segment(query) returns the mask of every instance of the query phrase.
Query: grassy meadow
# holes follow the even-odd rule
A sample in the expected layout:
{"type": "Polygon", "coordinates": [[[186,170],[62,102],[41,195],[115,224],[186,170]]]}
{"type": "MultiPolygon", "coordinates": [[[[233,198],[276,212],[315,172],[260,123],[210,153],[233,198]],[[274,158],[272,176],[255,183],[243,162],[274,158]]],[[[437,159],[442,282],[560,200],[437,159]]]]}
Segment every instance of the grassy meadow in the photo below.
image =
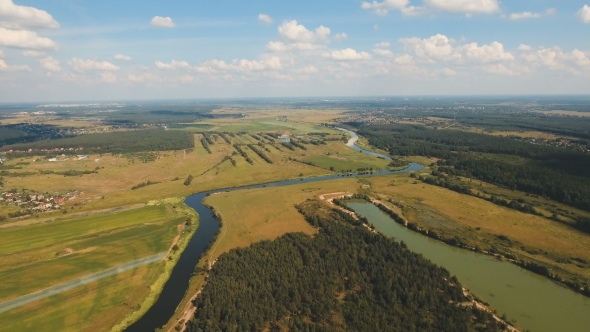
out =
{"type": "MultiPolygon", "coordinates": [[[[0,285],[0,303],[5,301],[144,257],[168,251],[172,244],[185,230],[183,226],[188,216],[177,201],[173,203],[162,202],[142,207],[138,207],[110,214],[99,214],[80,217],[64,215],[50,222],[36,223],[25,226],[0,229],[0,277],[3,281],[0,285]]],[[[16,326],[30,330],[74,331],[89,330],[107,330],[141,306],[147,296],[155,290],[149,287],[157,282],[169,264],[162,261],[95,282],[43,300],[0,314],[1,326],[0,331],[14,331],[16,326]]]]}

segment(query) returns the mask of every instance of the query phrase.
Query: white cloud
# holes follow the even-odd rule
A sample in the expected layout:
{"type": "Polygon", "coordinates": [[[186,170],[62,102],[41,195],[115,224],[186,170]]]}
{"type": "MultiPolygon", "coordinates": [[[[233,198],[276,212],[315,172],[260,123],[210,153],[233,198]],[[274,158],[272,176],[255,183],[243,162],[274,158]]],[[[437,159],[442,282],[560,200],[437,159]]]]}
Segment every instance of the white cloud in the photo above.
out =
{"type": "Polygon", "coordinates": [[[325,45],[309,43],[290,43],[286,44],[282,42],[275,42],[271,41],[266,46],[268,51],[274,52],[297,51],[308,51],[320,49],[325,48],[325,45]]]}
{"type": "Polygon", "coordinates": [[[128,74],[127,79],[128,81],[133,82],[157,82],[161,80],[161,78],[160,77],[150,73],[147,73],[138,75],[132,74],[128,74]]]}
{"type": "Polygon", "coordinates": [[[537,13],[527,12],[524,12],[520,13],[513,13],[510,15],[510,19],[513,20],[518,20],[536,18],[540,18],[541,16],[541,14],[537,13]]]}
{"type": "Polygon", "coordinates": [[[401,10],[402,14],[406,16],[418,16],[426,14],[429,11],[427,7],[423,7],[409,6],[410,7],[402,8],[401,10]]]}
{"type": "Polygon", "coordinates": [[[271,24],[273,21],[271,17],[269,15],[265,14],[259,14],[258,17],[258,21],[265,24],[271,24]]]}
{"type": "Polygon", "coordinates": [[[24,57],[31,57],[38,58],[42,57],[46,55],[46,53],[41,51],[26,50],[21,53],[24,57]]]}
{"type": "Polygon", "coordinates": [[[32,7],[15,5],[12,0],[0,0],[0,27],[1,27],[19,30],[23,29],[50,28],[59,28],[59,23],[49,14],[45,11],[32,7]]]}
{"type": "Polygon", "coordinates": [[[170,17],[166,17],[156,16],[151,20],[150,25],[156,27],[168,28],[172,28],[176,26],[170,17]]]}
{"type": "Polygon", "coordinates": [[[43,37],[39,37],[36,32],[24,30],[12,30],[0,27],[0,46],[12,47],[16,48],[35,49],[57,49],[57,44],[50,39],[43,37]]]}
{"type": "Polygon", "coordinates": [[[583,23],[590,24],[590,6],[588,5],[584,5],[577,13],[578,17],[583,23]]]}
{"type": "Polygon", "coordinates": [[[445,67],[441,69],[436,72],[439,73],[441,75],[450,77],[458,75],[457,74],[457,72],[455,70],[445,67]]]}
{"type": "Polygon", "coordinates": [[[179,76],[178,81],[179,81],[184,84],[194,82],[196,81],[195,77],[194,77],[190,75],[184,75],[180,77],[179,76]]]}
{"type": "Polygon", "coordinates": [[[114,59],[122,61],[129,61],[133,59],[129,56],[127,56],[122,54],[118,54],[114,56],[114,59]]]}
{"type": "Polygon", "coordinates": [[[437,10],[443,11],[463,13],[470,14],[488,14],[498,12],[500,9],[498,0],[426,0],[424,1],[427,6],[437,10]]]}
{"type": "Polygon", "coordinates": [[[309,30],[302,25],[298,24],[296,20],[285,22],[280,26],[279,25],[278,31],[281,37],[289,42],[312,43],[326,40],[331,33],[330,29],[323,26],[318,27],[313,32],[309,30]]]}
{"type": "Polygon", "coordinates": [[[315,67],[311,65],[298,69],[294,71],[300,74],[305,74],[307,75],[314,74],[318,73],[318,69],[315,67]]]}
{"type": "Polygon", "coordinates": [[[438,34],[425,39],[421,39],[416,37],[408,38],[403,38],[399,40],[407,50],[413,51],[418,57],[429,59],[447,59],[460,58],[460,54],[455,53],[453,46],[454,41],[444,35],[438,34]]]}
{"type": "Polygon", "coordinates": [[[121,68],[109,62],[105,61],[92,60],[90,59],[85,60],[77,58],[74,58],[67,62],[74,70],[79,72],[90,71],[116,71],[121,68]]]}
{"type": "Polygon", "coordinates": [[[51,72],[59,72],[63,69],[60,66],[59,61],[54,58],[49,56],[49,57],[42,58],[38,60],[40,65],[45,69],[51,72]]]}
{"type": "Polygon", "coordinates": [[[415,63],[415,62],[412,56],[408,54],[404,54],[395,58],[395,63],[399,65],[414,65],[415,63]]]}
{"type": "Polygon", "coordinates": [[[545,10],[545,13],[535,13],[531,12],[513,13],[509,16],[511,20],[518,20],[529,19],[540,18],[544,16],[550,16],[555,14],[556,10],[552,8],[545,10]]]}
{"type": "Polygon", "coordinates": [[[185,69],[189,69],[192,67],[185,61],[179,61],[173,60],[169,63],[165,63],[158,61],[155,62],[156,67],[161,70],[170,70],[185,69]]]}
{"type": "Polygon", "coordinates": [[[377,48],[388,48],[390,47],[390,43],[388,42],[380,42],[382,43],[375,44],[374,47],[377,48]]]}
{"type": "Polygon", "coordinates": [[[376,1],[370,2],[362,2],[361,8],[369,10],[373,10],[375,14],[383,16],[388,14],[389,11],[394,10],[400,10],[404,8],[409,4],[409,0],[385,0],[381,2],[376,1]]]}
{"type": "Polygon", "coordinates": [[[269,68],[274,70],[278,70],[282,69],[282,65],[281,60],[279,57],[273,56],[265,61],[265,66],[269,68]]]}
{"type": "Polygon", "coordinates": [[[529,51],[533,49],[528,45],[524,44],[520,44],[518,47],[518,50],[521,51],[529,51]]]}
{"type": "Polygon", "coordinates": [[[110,72],[103,72],[100,74],[103,81],[109,83],[114,83],[116,80],[117,82],[117,76],[110,72]]]}
{"type": "Polygon", "coordinates": [[[373,52],[381,56],[388,57],[393,57],[394,55],[390,50],[378,48],[374,48],[376,49],[373,49],[373,52]]]}
{"type": "Polygon", "coordinates": [[[372,58],[370,54],[365,52],[357,52],[356,50],[349,48],[345,48],[347,49],[333,51],[331,52],[322,54],[322,57],[334,60],[343,61],[365,60],[369,60],[372,58]]]}
{"type": "Polygon", "coordinates": [[[509,61],[514,60],[514,56],[511,54],[505,51],[503,45],[500,43],[495,41],[489,45],[482,45],[480,48],[477,43],[472,43],[461,46],[458,50],[467,57],[465,58],[485,63],[500,61],[509,61]]]}
{"type": "Polygon", "coordinates": [[[0,72],[4,71],[8,72],[23,71],[31,71],[30,67],[26,65],[17,65],[11,66],[6,64],[5,60],[1,59],[0,60],[0,72]]]}
{"type": "Polygon", "coordinates": [[[578,65],[582,67],[589,67],[590,65],[590,61],[584,52],[581,51],[577,49],[574,49],[570,54],[568,57],[572,60],[578,65]]]}
{"type": "Polygon", "coordinates": [[[336,34],[334,37],[334,39],[338,42],[340,42],[346,40],[348,37],[346,33],[339,33],[341,34],[336,34]]]}
{"type": "Polygon", "coordinates": [[[503,64],[497,64],[493,65],[488,65],[483,68],[484,71],[491,74],[507,76],[516,76],[529,74],[530,70],[525,66],[520,66],[513,65],[509,67],[503,64]]]}
{"type": "Polygon", "coordinates": [[[230,63],[224,62],[226,61],[216,59],[210,60],[195,68],[194,68],[197,72],[206,73],[212,73],[216,71],[232,71],[245,73],[262,71],[267,70],[271,70],[273,71],[282,69],[282,63],[280,57],[273,56],[263,61],[242,59],[238,60],[239,59],[234,60],[230,63]]]}

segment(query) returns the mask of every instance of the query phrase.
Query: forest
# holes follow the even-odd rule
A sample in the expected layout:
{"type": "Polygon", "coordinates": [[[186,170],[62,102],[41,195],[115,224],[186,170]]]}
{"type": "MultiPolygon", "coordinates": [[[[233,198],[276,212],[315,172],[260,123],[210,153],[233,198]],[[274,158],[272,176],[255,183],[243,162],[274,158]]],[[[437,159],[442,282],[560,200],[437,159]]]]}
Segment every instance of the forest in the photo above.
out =
{"type": "Polygon", "coordinates": [[[413,155],[441,158],[438,164],[448,173],[477,179],[508,188],[546,197],[590,212],[590,154],[564,148],[550,146],[536,145],[508,138],[454,130],[437,130],[415,125],[381,125],[379,126],[360,126],[359,133],[368,138],[371,144],[392,154],[404,156],[413,155]]]}
{"type": "Polygon", "coordinates": [[[317,212],[322,209],[317,202],[309,201],[297,207],[309,223],[321,231],[313,237],[300,233],[288,234],[274,241],[262,241],[247,248],[235,249],[221,256],[210,272],[202,294],[194,301],[197,308],[195,317],[188,325],[188,331],[282,331],[286,330],[311,331],[502,331],[504,327],[494,319],[490,313],[475,308],[464,295],[460,284],[448,271],[431,263],[420,255],[412,252],[403,244],[368,230],[346,214],[333,211],[317,212]]]}
{"type": "Polygon", "coordinates": [[[180,150],[183,149],[194,148],[194,139],[192,133],[181,131],[153,130],[142,130],[83,135],[67,138],[40,141],[28,143],[11,145],[3,147],[2,150],[19,150],[24,151],[32,148],[37,153],[41,150],[67,149],[71,148],[78,149],[82,146],[84,153],[132,153],[150,151],[180,150]]]}

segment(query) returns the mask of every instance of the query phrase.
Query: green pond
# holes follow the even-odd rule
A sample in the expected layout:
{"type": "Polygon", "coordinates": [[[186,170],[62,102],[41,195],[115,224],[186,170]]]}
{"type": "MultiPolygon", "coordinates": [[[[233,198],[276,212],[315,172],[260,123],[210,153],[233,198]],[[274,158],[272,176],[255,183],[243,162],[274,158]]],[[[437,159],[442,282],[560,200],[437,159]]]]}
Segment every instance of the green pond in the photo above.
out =
{"type": "Polygon", "coordinates": [[[412,231],[396,223],[387,215],[372,204],[362,201],[352,201],[346,204],[360,215],[365,217],[375,226],[376,230],[399,241],[404,241],[410,250],[421,254],[432,262],[449,270],[452,275],[456,275],[460,282],[473,293],[491,305],[500,314],[506,314],[509,320],[516,320],[516,326],[522,329],[528,329],[533,332],[551,332],[564,331],[569,332],[590,331],[590,299],[558,285],[547,279],[507,262],[499,262],[491,257],[448,245],[412,231]]]}

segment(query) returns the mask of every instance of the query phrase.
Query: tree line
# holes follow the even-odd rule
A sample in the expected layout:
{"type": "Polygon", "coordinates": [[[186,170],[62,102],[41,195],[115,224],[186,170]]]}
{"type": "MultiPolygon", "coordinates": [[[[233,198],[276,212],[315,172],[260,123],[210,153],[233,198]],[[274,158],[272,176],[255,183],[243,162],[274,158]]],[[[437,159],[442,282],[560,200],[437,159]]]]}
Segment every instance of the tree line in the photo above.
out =
{"type": "Polygon", "coordinates": [[[321,231],[313,237],[300,233],[287,234],[274,241],[265,241],[240,249],[235,249],[221,256],[210,272],[201,294],[195,301],[197,309],[194,319],[188,323],[188,331],[280,331],[285,330],[314,331],[500,331],[504,328],[488,313],[470,305],[459,305],[467,301],[457,279],[446,270],[433,264],[422,256],[409,251],[404,245],[382,235],[371,232],[364,227],[348,223],[353,218],[342,212],[313,213],[321,209],[316,202],[307,202],[313,205],[297,206],[308,222],[321,231]]]}

